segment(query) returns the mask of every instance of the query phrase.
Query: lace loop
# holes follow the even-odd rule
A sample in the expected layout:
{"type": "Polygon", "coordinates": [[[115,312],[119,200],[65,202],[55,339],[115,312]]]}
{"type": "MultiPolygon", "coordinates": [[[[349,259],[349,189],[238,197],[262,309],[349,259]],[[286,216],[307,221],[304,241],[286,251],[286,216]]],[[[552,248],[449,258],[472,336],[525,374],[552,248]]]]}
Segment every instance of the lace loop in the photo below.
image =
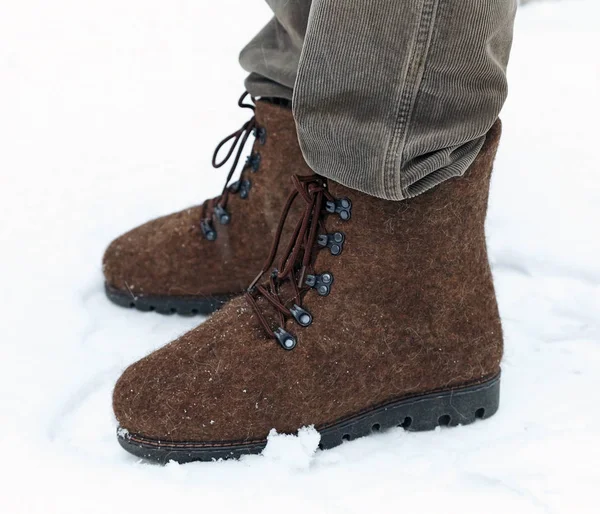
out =
{"type": "MultiPolygon", "coordinates": [[[[232,165],[228,174],[221,194],[203,204],[201,226],[204,237],[209,240],[215,240],[217,235],[213,225],[212,220],[215,215],[220,224],[229,224],[231,216],[226,209],[230,194],[236,194],[239,190],[239,180],[238,187],[231,187],[230,182],[239,163],[246,144],[251,134],[256,132],[259,128],[254,115],[250,120],[244,123],[240,129],[227,136],[217,145],[212,158],[212,165],[216,169],[222,168],[234,156],[232,165]],[[224,157],[219,161],[219,153],[229,143],[229,147],[224,157]]],[[[238,101],[238,107],[247,108],[255,112],[255,105],[244,102],[249,95],[246,91],[238,101]]],[[[243,198],[247,198],[250,187],[249,181],[244,180],[243,198]]],[[[254,171],[258,170],[258,165],[253,162],[254,171]]]]}
{"type": "MultiPolygon", "coordinates": [[[[270,337],[276,339],[286,351],[294,348],[296,339],[284,329],[286,320],[293,318],[301,327],[306,327],[313,323],[313,316],[302,305],[303,295],[313,287],[322,296],[329,294],[334,279],[331,273],[316,275],[312,269],[317,251],[324,247],[318,243],[319,233],[324,231],[323,216],[329,214],[327,206],[338,201],[327,191],[327,180],[319,176],[314,175],[309,177],[297,176],[292,177],[294,187],[286,201],[276,231],[267,261],[247,291],[245,297],[265,331],[270,337]],[[293,204],[298,200],[304,203],[304,209],[292,232],[290,239],[286,245],[276,268],[271,272],[270,277],[264,284],[260,284],[263,277],[272,267],[280,248],[283,231],[293,204]],[[279,314],[280,326],[274,330],[262,311],[258,301],[258,295],[279,314]],[[281,286],[287,282],[292,288],[293,297],[284,303],[280,297],[281,286]]],[[[343,207],[350,209],[349,202],[343,207]]]]}

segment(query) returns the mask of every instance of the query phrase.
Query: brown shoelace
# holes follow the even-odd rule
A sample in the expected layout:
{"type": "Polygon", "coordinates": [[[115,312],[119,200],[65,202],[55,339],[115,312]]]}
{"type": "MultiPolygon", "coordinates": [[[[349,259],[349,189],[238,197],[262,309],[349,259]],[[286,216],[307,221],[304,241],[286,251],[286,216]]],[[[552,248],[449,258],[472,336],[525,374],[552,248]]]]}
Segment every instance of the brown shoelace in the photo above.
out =
{"type": "MultiPolygon", "coordinates": [[[[250,182],[242,179],[230,185],[232,177],[237,167],[248,138],[252,133],[264,143],[265,131],[257,125],[256,119],[253,115],[250,120],[243,124],[241,128],[223,139],[217,146],[213,155],[212,164],[215,169],[219,169],[227,163],[235,153],[232,165],[227,177],[222,193],[218,196],[205,202],[202,207],[202,217],[201,226],[204,237],[209,240],[216,240],[217,234],[212,221],[216,218],[223,226],[231,221],[231,217],[227,210],[228,201],[231,194],[240,193],[244,199],[247,195],[250,182]],[[223,159],[218,160],[219,151],[231,141],[229,149],[223,159]]],[[[245,92],[238,101],[238,107],[255,110],[254,99],[252,98],[253,103],[244,103],[249,94],[245,92]]],[[[251,167],[257,172],[259,162],[255,161],[257,155],[253,154],[247,160],[245,168],[251,167]]]]}
{"type": "Polygon", "coordinates": [[[294,188],[287,199],[278,225],[269,256],[261,271],[246,292],[245,297],[267,334],[278,341],[285,350],[292,350],[296,345],[296,338],[284,329],[287,320],[293,318],[301,326],[306,327],[312,323],[312,315],[302,307],[304,294],[314,287],[320,295],[327,295],[334,277],[329,273],[314,275],[313,265],[318,250],[327,247],[336,255],[331,246],[324,243],[323,236],[344,236],[340,232],[332,235],[319,233],[324,231],[323,215],[338,212],[343,219],[350,219],[350,201],[345,198],[337,201],[328,191],[326,179],[316,175],[307,177],[299,176],[292,176],[294,188]],[[260,284],[261,279],[272,267],[278,252],[284,227],[292,206],[297,199],[304,203],[304,210],[296,225],[289,241],[276,268],[272,270],[268,282],[260,284]],[[273,330],[257,301],[258,295],[262,296],[277,312],[279,317],[279,327],[273,330]],[[293,298],[285,303],[280,299],[281,286],[285,283],[290,283],[293,290],[293,298]]]}

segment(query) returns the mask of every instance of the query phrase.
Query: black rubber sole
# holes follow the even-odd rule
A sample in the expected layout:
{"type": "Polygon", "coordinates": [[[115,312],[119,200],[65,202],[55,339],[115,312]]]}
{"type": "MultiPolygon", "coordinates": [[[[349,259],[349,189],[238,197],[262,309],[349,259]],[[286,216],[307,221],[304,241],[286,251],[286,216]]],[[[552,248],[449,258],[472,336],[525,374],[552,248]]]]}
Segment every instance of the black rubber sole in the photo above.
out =
{"type": "Polygon", "coordinates": [[[207,315],[212,313],[219,309],[232,298],[236,296],[235,294],[197,297],[179,296],[151,296],[153,295],[136,296],[127,291],[122,291],[105,284],[106,295],[110,301],[120,306],[128,308],[134,308],[140,311],[146,312],[153,311],[164,314],[199,315],[197,314],[207,315]]]}
{"type": "MultiPolygon", "coordinates": [[[[481,419],[489,418],[498,411],[500,387],[500,374],[488,381],[472,386],[409,398],[387,404],[334,423],[319,430],[321,436],[320,449],[329,449],[348,441],[390,428],[401,427],[410,431],[430,431],[440,426],[451,426],[466,425],[481,419]]],[[[257,441],[217,442],[211,443],[189,442],[168,443],[150,439],[119,429],[117,435],[120,445],[127,451],[138,457],[164,464],[172,460],[181,463],[196,461],[208,461],[222,459],[235,459],[247,454],[259,454],[266,446],[267,440],[257,441]]]]}

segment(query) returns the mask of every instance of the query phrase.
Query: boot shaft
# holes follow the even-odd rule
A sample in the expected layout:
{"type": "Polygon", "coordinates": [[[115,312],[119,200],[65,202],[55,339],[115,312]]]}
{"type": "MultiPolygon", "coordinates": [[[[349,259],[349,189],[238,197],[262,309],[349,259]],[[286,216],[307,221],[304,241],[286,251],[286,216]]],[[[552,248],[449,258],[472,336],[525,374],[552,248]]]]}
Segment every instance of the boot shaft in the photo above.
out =
{"type": "Polygon", "coordinates": [[[315,273],[329,272],[333,277],[330,295],[307,294],[304,305],[314,316],[315,324],[304,331],[298,331],[299,343],[319,327],[318,318],[337,319],[347,334],[335,334],[335,326],[326,328],[325,338],[345,337],[350,344],[369,345],[375,349],[384,340],[385,344],[396,345],[403,361],[414,359],[422,364],[413,367],[414,383],[405,383],[407,389],[429,380],[437,385],[441,383],[456,384],[498,374],[503,345],[501,325],[488,258],[484,231],[491,171],[501,132],[499,120],[490,131],[482,151],[463,177],[452,179],[417,197],[401,202],[381,200],[331,182],[329,190],[338,199],[347,198],[351,203],[350,220],[345,221],[339,216],[328,216],[326,226],[330,241],[336,233],[344,248],[338,256],[327,250],[320,252],[315,265],[315,273]]]}

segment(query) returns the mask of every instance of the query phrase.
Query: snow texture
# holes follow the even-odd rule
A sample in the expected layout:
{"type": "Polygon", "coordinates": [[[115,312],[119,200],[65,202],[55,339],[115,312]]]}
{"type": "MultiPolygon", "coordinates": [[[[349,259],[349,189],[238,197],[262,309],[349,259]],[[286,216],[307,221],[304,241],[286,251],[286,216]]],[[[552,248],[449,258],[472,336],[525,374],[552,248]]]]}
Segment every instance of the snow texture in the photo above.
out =
{"type": "Polygon", "coordinates": [[[217,141],[240,126],[247,116],[235,106],[244,75],[236,61],[239,49],[270,16],[264,2],[222,1],[6,0],[0,3],[0,259],[2,276],[0,386],[0,446],[4,452],[0,496],[0,513],[101,513],[228,512],[345,513],[385,512],[536,513],[597,512],[600,462],[598,393],[600,389],[600,173],[597,155],[600,78],[599,2],[592,0],[531,3],[520,10],[510,71],[511,93],[503,113],[505,132],[492,185],[488,238],[506,337],[501,410],[493,419],[466,427],[417,434],[392,429],[327,451],[315,451],[318,434],[306,428],[298,438],[273,434],[265,455],[247,457],[238,462],[153,465],[140,462],[117,446],[111,403],[111,387],[127,365],[197,324],[201,319],[145,314],[112,306],[104,297],[100,261],[104,249],[113,237],[146,219],[194,204],[219,191],[225,174],[210,169],[210,155],[217,141]]]}
{"type": "Polygon", "coordinates": [[[267,439],[267,446],[263,451],[263,455],[266,459],[277,463],[281,463],[290,469],[303,470],[308,470],[318,448],[320,440],[320,435],[313,426],[310,427],[304,427],[299,430],[297,435],[278,434],[274,428],[267,439]]]}

